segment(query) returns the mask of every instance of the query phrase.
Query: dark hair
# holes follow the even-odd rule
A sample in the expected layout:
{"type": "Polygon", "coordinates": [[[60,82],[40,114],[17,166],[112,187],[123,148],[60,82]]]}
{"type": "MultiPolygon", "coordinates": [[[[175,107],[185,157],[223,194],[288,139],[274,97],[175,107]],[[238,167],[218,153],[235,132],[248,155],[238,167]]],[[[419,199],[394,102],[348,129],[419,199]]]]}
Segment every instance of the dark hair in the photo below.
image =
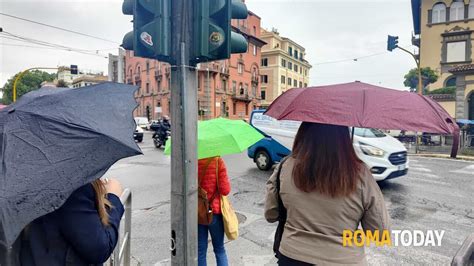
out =
{"type": "Polygon", "coordinates": [[[295,162],[292,174],[296,187],[305,192],[317,191],[321,193],[332,197],[343,196],[347,196],[356,190],[358,182],[363,174],[365,166],[363,162],[358,158],[354,150],[350,136],[348,127],[333,125],[303,122],[300,127],[296,135],[291,156],[295,159],[295,162]]]}

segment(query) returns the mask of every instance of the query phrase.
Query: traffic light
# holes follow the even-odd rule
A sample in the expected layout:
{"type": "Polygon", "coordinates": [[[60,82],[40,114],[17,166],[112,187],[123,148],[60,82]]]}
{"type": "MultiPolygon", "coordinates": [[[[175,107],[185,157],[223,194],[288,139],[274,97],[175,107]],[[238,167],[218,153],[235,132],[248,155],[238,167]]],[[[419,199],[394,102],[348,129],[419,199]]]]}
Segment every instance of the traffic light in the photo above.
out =
{"type": "Polygon", "coordinates": [[[398,47],[398,38],[400,37],[396,36],[392,36],[388,35],[387,48],[388,51],[392,51],[398,47]]]}
{"type": "Polygon", "coordinates": [[[70,73],[73,75],[77,75],[78,73],[78,66],[76,65],[70,65],[70,73]]]}
{"type": "Polygon", "coordinates": [[[194,59],[195,63],[229,58],[231,53],[243,53],[247,51],[247,40],[242,34],[232,31],[231,19],[243,19],[247,18],[248,14],[247,8],[245,4],[239,0],[199,0],[195,9],[194,20],[195,29],[194,44],[194,59]]]}
{"type": "Polygon", "coordinates": [[[123,39],[122,46],[125,50],[134,50],[134,56],[157,59],[164,61],[168,61],[170,56],[171,38],[170,34],[171,30],[170,18],[171,10],[171,0],[124,0],[122,7],[122,12],[127,15],[133,15],[133,31],[126,34],[123,39]]]}

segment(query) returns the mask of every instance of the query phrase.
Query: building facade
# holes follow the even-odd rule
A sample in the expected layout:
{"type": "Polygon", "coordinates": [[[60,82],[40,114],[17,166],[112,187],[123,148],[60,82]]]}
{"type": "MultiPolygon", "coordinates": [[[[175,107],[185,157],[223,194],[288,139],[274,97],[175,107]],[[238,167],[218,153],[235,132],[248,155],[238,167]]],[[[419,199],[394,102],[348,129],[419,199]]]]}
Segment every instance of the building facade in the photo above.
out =
{"type": "Polygon", "coordinates": [[[262,106],[267,107],[280,95],[288,89],[299,87],[307,87],[309,82],[309,72],[312,66],[305,60],[305,48],[288,38],[282,37],[275,28],[270,31],[261,29],[261,39],[267,44],[262,48],[261,71],[260,79],[261,81],[261,90],[262,106]]]}
{"type": "Polygon", "coordinates": [[[429,67],[435,70],[439,74],[439,78],[436,83],[429,85],[428,89],[432,90],[447,87],[456,87],[456,92],[451,101],[445,97],[443,101],[439,101],[451,115],[457,119],[469,119],[474,120],[474,65],[473,60],[474,0],[446,0],[442,1],[434,0],[412,0],[412,6],[415,36],[413,38],[413,43],[419,47],[419,57],[421,67],[429,67]]]}
{"type": "Polygon", "coordinates": [[[109,53],[108,60],[109,58],[108,69],[108,73],[109,81],[120,83],[124,83],[125,81],[125,50],[124,50],[120,48],[118,50],[118,55],[114,55],[109,53]]]}
{"type": "Polygon", "coordinates": [[[81,75],[81,76],[73,80],[72,85],[71,83],[72,88],[78,88],[92,85],[102,83],[108,81],[108,77],[107,76],[99,75],[81,75]]]}
{"type": "MultiPolygon", "coordinates": [[[[249,119],[251,111],[260,107],[260,83],[259,77],[260,73],[261,49],[265,43],[260,38],[260,17],[250,11],[248,18],[243,20],[233,20],[232,25],[235,30],[243,34],[248,39],[248,49],[246,53],[238,54],[232,54],[230,59],[198,64],[196,73],[198,86],[198,114],[200,119],[209,119],[217,117],[224,117],[232,119],[249,119]]],[[[135,116],[141,116],[156,119],[164,115],[170,115],[170,68],[168,64],[153,60],[133,56],[133,51],[126,51],[125,60],[125,83],[136,85],[140,87],[136,94],[137,101],[140,105],[135,111],[135,116]]]]}

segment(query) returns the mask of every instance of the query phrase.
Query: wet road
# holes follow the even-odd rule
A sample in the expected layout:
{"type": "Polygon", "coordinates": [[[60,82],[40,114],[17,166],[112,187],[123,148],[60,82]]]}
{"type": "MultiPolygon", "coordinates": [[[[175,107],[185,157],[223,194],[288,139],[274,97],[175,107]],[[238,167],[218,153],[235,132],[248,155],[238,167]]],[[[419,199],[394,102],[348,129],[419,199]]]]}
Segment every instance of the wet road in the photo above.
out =
{"type": "MultiPolygon", "coordinates": [[[[392,229],[405,230],[445,230],[441,247],[370,247],[366,249],[370,265],[448,265],[459,247],[468,234],[474,232],[474,162],[456,161],[417,157],[410,157],[410,170],[407,176],[380,183],[392,221],[392,229]]],[[[134,265],[167,265],[169,261],[170,201],[170,158],[163,155],[163,151],[153,148],[150,135],[146,133],[144,143],[140,144],[145,155],[120,161],[106,175],[117,177],[125,186],[132,189],[133,197],[132,253],[134,265]]],[[[275,224],[268,224],[262,217],[265,183],[271,173],[259,171],[245,153],[225,157],[232,185],[231,200],[241,220],[239,240],[227,243],[226,247],[231,265],[276,265],[271,250],[275,224]]],[[[208,262],[213,266],[214,260],[210,252],[208,262]]]]}

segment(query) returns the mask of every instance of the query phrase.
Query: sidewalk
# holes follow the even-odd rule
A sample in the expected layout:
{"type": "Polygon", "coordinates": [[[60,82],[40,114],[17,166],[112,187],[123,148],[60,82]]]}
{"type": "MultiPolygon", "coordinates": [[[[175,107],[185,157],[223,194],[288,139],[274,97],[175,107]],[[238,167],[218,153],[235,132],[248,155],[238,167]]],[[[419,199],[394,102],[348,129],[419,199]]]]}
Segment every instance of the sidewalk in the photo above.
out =
{"type": "Polygon", "coordinates": [[[421,157],[439,158],[446,159],[461,160],[470,161],[474,161],[474,156],[462,155],[457,155],[457,157],[455,159],[451,158],[449,154],[433,153],[421,153],[417,154],[413,153],[409,153],[410,156],[421,157]]]}

